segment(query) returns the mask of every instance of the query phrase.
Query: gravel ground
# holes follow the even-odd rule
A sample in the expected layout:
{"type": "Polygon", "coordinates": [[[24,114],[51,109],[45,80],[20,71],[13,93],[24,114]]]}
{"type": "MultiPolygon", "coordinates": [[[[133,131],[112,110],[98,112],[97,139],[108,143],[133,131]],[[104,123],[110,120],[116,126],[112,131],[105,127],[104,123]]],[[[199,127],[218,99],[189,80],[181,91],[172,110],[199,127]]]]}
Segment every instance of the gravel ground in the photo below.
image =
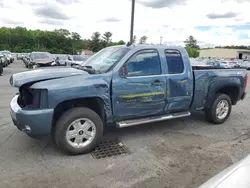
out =
{"type": "MultiPolygon", "coordinates": [[[[141,188],[145,187],[164,188],[195,188],[226,167],[246,156],[250,150],[250,118],[248,110],[250,105],[249,94],[243,102],[242,101],[233,107],[231,116],[227,122],[221,125],[211,125],[205,121],[203,113],[194,113],[193,116],[187,118],[131,127],[122,129],[113,128],[104,136],[107,138],[117,138],[125,144],[131,151],[131,155],[120,156],[103,159],[94,159],[90,154],[78,156],[67,156],[56,148],[52,143],[50,138],[43,140],[34,140],[30,138],[16,128],[11,121],[9,114],[9,103],[11,98],[17,90],[9,86],[9,78],[11,74],[25,70],[23,63],[19,61],[16,61],[8,67],[4,69],[4,76],[0,77],[0,180],[0,187],[37,188],[48,188],[101,187],[113,188],[124,187],[141,188]]],[[[250,91],[250,85],[246,90],[250,91]]]]}

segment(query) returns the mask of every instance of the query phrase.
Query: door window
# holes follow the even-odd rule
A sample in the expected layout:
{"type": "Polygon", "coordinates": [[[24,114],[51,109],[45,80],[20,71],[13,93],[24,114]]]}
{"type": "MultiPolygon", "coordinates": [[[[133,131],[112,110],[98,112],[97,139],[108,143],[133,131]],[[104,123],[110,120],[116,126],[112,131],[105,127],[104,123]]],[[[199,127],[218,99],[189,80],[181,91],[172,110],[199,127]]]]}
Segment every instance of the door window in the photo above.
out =
{"type": "Polygon", "coordinates": [[[184,65],[181,54],[180,53],[178,50],[165,50],[165,54],[167,62],[168,70],[168,74],[180,74],[184,72],[184,65]]]}
{"type": "Polygon", "coordinates": [[[157,51],[155,50],[144,50],[139,52],[138,52],[132,56],[129,60],[125,65],[127,68],[127,76],[142,76],[153,75],[157,75],[161,74],[161,65],[159,56],[157,51]]]}

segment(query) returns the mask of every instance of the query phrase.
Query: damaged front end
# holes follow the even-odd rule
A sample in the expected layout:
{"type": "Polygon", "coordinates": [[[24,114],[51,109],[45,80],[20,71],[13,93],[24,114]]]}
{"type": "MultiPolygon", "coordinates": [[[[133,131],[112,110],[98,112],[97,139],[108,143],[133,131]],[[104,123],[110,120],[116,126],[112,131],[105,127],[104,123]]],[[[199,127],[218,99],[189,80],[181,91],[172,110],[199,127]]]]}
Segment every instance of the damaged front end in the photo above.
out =
{"type": "Polygon", "coordinates": [[[19,92],[11,99],[10,106],[10,114],[14,124],[15,124],[18,129],[24,132],[31,137],[36,138],[50,135],[52,127],[53,122],[54,108],[50,108],[49,99],[49,90],[46,85],[41,87],[35,87],[36,84],[45,82],[50,80],[54,80],[62,78],[85,74],[85,75],[89,75],[86,72],[79,70],[71,68],[60,68],[56,69],[52,68],[46,69],[40,69],[32,70],[14,74],[11,76],[9,81],[11,86],[18,88],[19,92]]]}
{"type": "Polygon", "coordinates": [[[19,88],[18,104],[21,108],[28,109],[46,109],[48,106],[48,93],[47,89],[36,89],[30,88],[30,85],[23,85],[23,86],[19,88]]]}
{"type": "Polygon", "coordinates": [[[35,89],[31,87],[34,84],[26,84],[19,87],[19,92],[12,99],[10,103],[10,114],[14,124],[18,129],[24,132],[28,135],[33,138],[41,138],[42,136],[46,136],[50,134],[51,130],[53,115],[53,109],[48,109],[48,93],[47,89],[35,89]]]}
{"type": "Polygon", "coordinates": [[[48,108],[48,89],[43,89],[31,88],[34,83],[25,84],[19,87],[19,91],[12,99],[10,103],[10,113],[12,120],[14,124],[20,131],[24,132],[28,135],[33,138],[40,138],[46,136],[50,134],[51,130],[53,115],[53,109],[48,108]]]}

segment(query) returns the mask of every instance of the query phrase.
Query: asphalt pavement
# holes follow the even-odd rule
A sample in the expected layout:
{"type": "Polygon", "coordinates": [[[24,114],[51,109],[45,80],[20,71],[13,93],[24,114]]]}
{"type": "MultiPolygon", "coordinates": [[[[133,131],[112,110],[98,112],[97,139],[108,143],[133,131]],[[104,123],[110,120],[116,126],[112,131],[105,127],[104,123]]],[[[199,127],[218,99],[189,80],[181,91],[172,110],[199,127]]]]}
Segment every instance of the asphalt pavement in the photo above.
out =
{"type": "MultiPolygon", "coordinates": [[[[12,97],[18,90],[9,86],[9,79],[11,74],[26,70],[22,61],[16,61],[4,69],[4,76],[0,76],[0,188],[82,188],[107,188],[125,188],[129,187],[136,188],[152,187],[157,188],[195,188],[220,171],[246,156],[250,151],[250,95],[233,107],[232,113],[227,122],[221,125],[213,125],[206,122],[203,113],[194,113],[191,117],[144,125],[140,125],[121,129],[113,128],[108,131],[105,135],[105,139],[118,139],[127,146],[131,153],[127,155],[118,156],[101,159],[94,159],[91,154],[76,156],[69,156],[61,152],[52,142],[50,138],[42,140],[34,140],[18,130],[13,124],[10,118],[9,111],[9,103],[12,97]]],[[[246,89],[249,93],[250,86],[246,89]]]]}

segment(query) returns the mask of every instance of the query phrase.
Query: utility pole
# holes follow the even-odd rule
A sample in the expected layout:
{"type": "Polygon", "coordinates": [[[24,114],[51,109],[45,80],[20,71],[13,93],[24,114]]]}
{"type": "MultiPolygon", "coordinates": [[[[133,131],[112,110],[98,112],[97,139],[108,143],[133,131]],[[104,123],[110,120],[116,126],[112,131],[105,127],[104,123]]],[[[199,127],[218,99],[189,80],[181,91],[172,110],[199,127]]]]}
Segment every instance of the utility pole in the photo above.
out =
{"type": "Polygon", "coordinates": [[[160,45],[162,45],[162,41],[163,37],[161,35],[160,37],[160,45]]]}
{"type": "Polygon", "coordinates": [[[135,4],[135,0],[132,0],[131,16],[131,20],[130,35],[130,44],[134,43],[133,42],[133,37],[134,33],[133,35],[134,29],[134,14],[135,4]]]}

